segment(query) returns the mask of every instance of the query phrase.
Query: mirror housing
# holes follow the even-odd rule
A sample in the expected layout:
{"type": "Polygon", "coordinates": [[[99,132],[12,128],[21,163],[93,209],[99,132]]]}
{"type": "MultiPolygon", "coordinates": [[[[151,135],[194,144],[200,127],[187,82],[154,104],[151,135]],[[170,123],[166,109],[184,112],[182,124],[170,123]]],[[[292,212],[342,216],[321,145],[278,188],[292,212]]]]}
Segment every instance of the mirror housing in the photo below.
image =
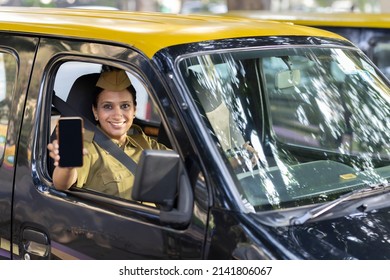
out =
{"type": "Polygon", "coordinates": [[[132,199],[139,201],[153,203],[159,206],[160,212],[160,218],[162,222],[183,226],[189,223],[192,215],[193,201],[193,195],[191,186],[188,178],[179,156],[175,151],[157,150],[144,150],[137,167],[132,193],[132,199]]]}
{"type": "Polygon", "coordinates": [[[180,159],[178,154],[172,151],[150,150],[144,150],[137,166],[133,189],[132,192],[132,199],[139,201],[155,203],[166,209],[172,209],[177,190],[177,180],[178,176],[180,159]]]}

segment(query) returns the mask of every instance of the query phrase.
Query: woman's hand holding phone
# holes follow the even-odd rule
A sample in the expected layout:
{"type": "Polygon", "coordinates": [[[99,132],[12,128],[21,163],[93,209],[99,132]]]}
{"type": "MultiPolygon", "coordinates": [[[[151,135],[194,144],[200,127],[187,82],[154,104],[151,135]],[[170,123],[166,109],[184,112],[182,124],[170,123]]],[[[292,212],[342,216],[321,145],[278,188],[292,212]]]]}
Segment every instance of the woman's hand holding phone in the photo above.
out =
{"type": "MultiPolygon", "coordinates": [[[[64,167],[79,167],[83,165],[83,122],[82,118],[78,117],[63,117],[58,120],[57,130],[57,142],[53,141],[52,146],[52,152],[55,157],[53,158],[57,164],[57,166],[64,167]]],[[[50,149],[48,145],[49,151],[50,149]]]]}

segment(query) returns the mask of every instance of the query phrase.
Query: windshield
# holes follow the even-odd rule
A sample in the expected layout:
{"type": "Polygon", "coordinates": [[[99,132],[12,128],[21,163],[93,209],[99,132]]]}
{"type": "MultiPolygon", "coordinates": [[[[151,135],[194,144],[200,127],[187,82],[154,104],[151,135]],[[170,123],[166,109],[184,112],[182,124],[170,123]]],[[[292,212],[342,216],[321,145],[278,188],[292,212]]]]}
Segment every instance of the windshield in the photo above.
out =
{"type": "Polygon", "coordinates": [[[332,200],[344,193],[368,184],[385,183],[390,175],[390,113],[388,85],[365,58],[355,50],[347,48],[317,47],[244,50],[213,54],[202,54],[182,59],[179,65],[184,80],[221,154],[237,182],[237,190],[253,211],[287,208],[332,200]]]}

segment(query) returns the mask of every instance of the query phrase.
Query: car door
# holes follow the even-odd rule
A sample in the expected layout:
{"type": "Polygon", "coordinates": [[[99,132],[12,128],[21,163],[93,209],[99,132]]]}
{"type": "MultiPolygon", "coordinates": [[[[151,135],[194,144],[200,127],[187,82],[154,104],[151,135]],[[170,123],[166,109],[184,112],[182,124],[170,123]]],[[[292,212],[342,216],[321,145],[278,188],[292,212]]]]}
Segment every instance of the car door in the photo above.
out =
{"type": "MultiPolygon", "coordinates": [[[[189,162],[189,157],[184,156],[169,123],[164,120],[169,118],[175,125],[176,131],[180,125],[165,88],[147,59],[134,50],[123,47],[69,40],[41,39],[26,103],[26,110],[31,113],[24,116],[15,185],[13,237],[18,240],[19,252],[14,258],[35,259],[161,259],[184,258],[198,259],[203,258],[207,216],[207,192],[198,168],[189,162]],[[180,156],[181,164],[186,167],[184,171],[184,181],[191,199],[191,207],[188,219],[185,223],[176,224],[174,218],[163,219],[171,214],[160,209],[84,189],[71,189],[67,191],[57,191],[53,186],[50,173],[50,164],[46,147],[53,130],[51,122],[56,116],[51,103],[54,93],[60,96],[67,93],[75,76],[100,71],[93,69],[92,65],[106,65],[118,67],[127,71],[140,84],[139,97],[140,124],[158,129],[163,127],[167,130],[172,147],[180,156]],[[161,114],[160,124],[145,111],[151,103],[155,104],[155,112],[161,114]],[[140,98],[143,90],[147,93],[148,97],[140,98]],[[201,193],[201,199],[193,193],[201,193]],[[31,155],[31,159],[27,157],[22,155],[31,155]],[[67,72],[62,70],[70,67],[67,72]],[[164,98],[164,102],[159,101],[164,98]]],[[[151,132],[151,137],[158,137],[151,132]]]]}
{"type": "Polygon", "coordinates": [[[37,38],[21,36],[4,32],[0,32],[0,259],[7,259],[11,258],[12,251],[17,252],[18,249],[11,235],[12,198],[14,175],[16,165],[15,156],[18,149],[18,144],[21,119],[23,113],[25,98],[36,48],[38,42],[37,38]]]}

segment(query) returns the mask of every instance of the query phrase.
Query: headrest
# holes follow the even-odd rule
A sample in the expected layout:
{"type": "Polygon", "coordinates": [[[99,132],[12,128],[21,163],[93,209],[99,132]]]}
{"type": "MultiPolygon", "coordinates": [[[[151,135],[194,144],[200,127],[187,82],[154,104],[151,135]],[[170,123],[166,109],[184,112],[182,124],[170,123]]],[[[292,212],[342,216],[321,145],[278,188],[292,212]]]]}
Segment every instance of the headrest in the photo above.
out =
{"type": "Polygon", "coordinates": [[[96,89],[96,84],[100,76],[100,73],[91,73],[93,74],[88,74],[81,76],[76,80],[71,88],[66,102],[76,110],[93,122],[96,123],[92,110],[92,106],[94,99],[94,94],[93,94],[96,89]]]}

